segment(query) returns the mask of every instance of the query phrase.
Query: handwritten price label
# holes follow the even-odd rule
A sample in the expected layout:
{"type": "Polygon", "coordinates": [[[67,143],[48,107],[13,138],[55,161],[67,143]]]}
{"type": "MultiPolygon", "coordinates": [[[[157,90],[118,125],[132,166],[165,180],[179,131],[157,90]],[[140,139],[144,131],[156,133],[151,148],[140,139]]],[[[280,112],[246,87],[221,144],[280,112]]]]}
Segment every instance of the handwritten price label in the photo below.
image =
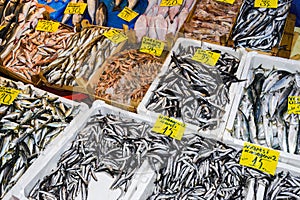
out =
{"type": "Polygon", "coordinates": [[[272,175],[274,175],[276,170],[280,154],[280,152],[275,150],[274,150],[264,147],[246,142],[245,141],[244,145],[240,159],[240,164],[248,167],[254,168],[272,175]]]}
{"type": "Polygon", "coordinates": [[[58,29],[60,25],[60,23],[59,22],[55,22],[46,20],[39,20],[37,26],[36,25],[36,30],[48,32],[56,32],[58,29]]]}
{"type": "Polygon", "coordinates": [[[277,8],[278,6],[278,0],[255,0],[254,5],[254,7],[269,8],[277,8]]]}
{"type": "Polygon", "coordinates": [[[164,49],[164,42],[163,42],[159,40],[154,39],[147,37],[143,37],[142,43],[140,49],[141,52],[148,53],[152,55],[159,56],[161,55],[164,49]]]}
{"type": "Polygon", "coordinates": [[[213,52],[211,51],[199,49],[197,49],[197,50],[192,58],[194,60],[211,66],[215,66],[221,55],[218,53],[213,52]]]}
{"type": "Polygon", "coordinates": [[[288,114],[300,114],[300,96],[289,96],[288,99],[288,114]]]}
{"type": "Polygon", "coordinates": [[[156,121],[153,128],[152,127],[152,131],[158,133],[163,134],[178,140],[181,140],[185,130],[186,126],[185,124],[177,120],[167,117],[168,116],[159,115],[159,116],[156,121]]]}
{"type": "Polygon", "coordinates": [[[2,104],[11,105],[16,98],[20,92],[20,91],[15,89],[4,87],[0,87],[0,104],[2,104]]]}
{"type": "Polygon", "coordinates": [[[117,44],[122,42],[128,39],[128,37],[122,32],[118,30],[112,29],[110,29],[110,30],[104,33],[103,35],[113,42],[113,43],[117,44]]]}
{"type": "Polygon", "coordinates": [[[183,1],[184,0],[162,0],[160,6],[173,6],[182,5],[183,1]]]}
{"type": "Polygon", "coordinates": [[[118,17],[128,22],[129,22],[135,18],[140,14],[136,12],[127,7],[125,7],[118,15],[118,17]]]}
{"type": "Polygon", "coordinates": [[[70,2],[70,4],[69,2],[64,12],[64,14],[83,14],[87,6],[87,3],[74,3],[70,2]]]}
{"type": "Polygon", "coordinates": [[[217,0],[217,1],[226,3],[231,4],[232,4],[236,1],[234,0],[217,0]]]}

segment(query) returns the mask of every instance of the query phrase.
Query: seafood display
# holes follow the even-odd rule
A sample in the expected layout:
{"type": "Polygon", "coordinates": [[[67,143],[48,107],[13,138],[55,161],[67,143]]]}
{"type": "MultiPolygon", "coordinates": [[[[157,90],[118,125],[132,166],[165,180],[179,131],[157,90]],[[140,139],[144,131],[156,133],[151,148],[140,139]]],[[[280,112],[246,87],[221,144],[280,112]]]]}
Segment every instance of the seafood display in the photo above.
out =
{"type": "Polygon", "coordinates": [[[240,101],[233,128],[231,135],[235,138],[240,139],[272,148],[281,150],[286,152],[299,154],[299,119],[297,114],[288,114],[288,96],[299,96],[300,79],[300,75],[298,71],[292,72],[283,68],[278,68],[274,62],[275,66],[272,69],[266,68],[262,65],[257,66],[253,66],[248,77],[247,85],[245,85],[243,95],[240,101]]]}
{"type": "Polygon", "coordinates": [[[46,79],[48,83],[63,86],[73,86],[77,85],[76,80],[78,78],[82,78],[88,80],[91,75],[104,63],[105,59],[109,57],[113,53],[117,46],[117,45],[112,42],[104,36],[102,34],[110,29],[98,27],[87,28],[80,32],[75,34],[67,40],[66,48],[59,53],[57,53],[57,58],[53,61],[47,66],[43,69],[43,74],[46,79]]]}
{"type": "Polygon", "coordinates": [[[32,0],[28,1],[24,0],[18,0],[6,1],[2,0],[0,3],[0,22],[1,27],[0,34],[0,45],[1,59],[4,59],[11,51],[14,47],[16,43],[20,38],[23,35],[32,30],[33,26],[34,28],[38,22],[38,19],[43,18],[43,13],[45,10],[45,8],[38,9],[36,6],[37,2],[36,0],[32,0]]]}
{"type": "Polygon", "coordinates": [[[37,75],[41,72],[43,68],[47,67],[51,62],[56,61],[60,53],[67,48],[67,41],[74,33],[69,28],[60,27],[60,29],[54,33],[38,31],[33,29],[25,35],[21,36],[14,48],[3,60],[3,67],[8,70],[20,76],[26,80],[31,81],[33,75],[37,75]]]}
{"type": "Polygon", "coordinates": [[[172,52],[171,59],[168,64],[168,68],[164,74],[159,77],[159,83],[151,92],[151,94],[145,106],[147,110],[162,114],[170,117],[174,117],[179,119],[186,123],[190,123],[198,126],[204,130],[212,130],[218,128],[225,112],[225,107],[229,102],[229,90],[231,83],[240,81],[235,75],[239,65],[240,60],[234,56],[227,53],[212,49],[211,51],[220,53],[221,55],[215,67],[204,64],[191,59],[199,47],[191,45],[185,48],[180,43],[178,52],[172,52]]]}
{"type": "Polygon", "coordinates": [[[178,6],[166,7],[160,6],[161,0],[152,0],[154,1],[149,1],[149,3],[145,13],[138,18],[135,24],[134,31],[135,29],[138,42],[142,39],[143,36],[147,36],[154,39],[165,40],[167,34],[171,34],[175,36],[185,20],[193,6],[194,2],[193,0],[184,0],[182,5],[178,6]]]}
{"type": "Polygon", "coordinates": [[[101,173],[105,173],[111,176],[114,180],[113,184],[110,186],[110,190],[121,189],[125,192],[127,191],[131,180],[136,171],[145,160],[154,164],[167,162],[167,156],[172,149],[168,146],[174,143],[180,143],[161,134],[152,133],[150,124],[144,121],[136,120],[129,116],[125,117],[118,114],[114,114],[102,107],[103,113],[99,110],[94,112],[89,118],[84,128],[78,134],[71,147],[62,154],[56,168],[52,170],[50,174],[44,177],[36,186],[29,195],[29,199],[46,199],[50,198],[63,199],[74,199],[78,196],[82,199],[88,199],[88,187],[91,180],[102,181],[97,179],[97,174],[101,173]],[[165,157],[159,157],[162,152],[165,157]]]}
{"type": "Polygon", "coordinates": [[[163,58],[156,57],[149,54],[143,53],[135,49],[125,50],[120,53],[109,58],[108,62],[103,68],[99,80],[95,89],[95,95],[98,97],[116,101],[122,103],[129,105],[133,102],[139,102],[144,96],[153,81],[159,72],[162,66],[163,58]]]}
{"type": "Polygon", "coordinates": [[[44,92],[37,91],[36,89],[29,85],[24,86],[14,82],[1,79],[1,87],[7,87],[21,90],[18,96],[11,105],[0,104],[0,144],[1,150],[0,155],[1,159],[0,172],[0,197],[2,198],[10,188],[14,185],[46,147],[53,139],[64,131],[64,130],[77,115],[80,111],[80,107],[79,104],[74,105],[66,103],[57,97],[44,92]]]}
{"type": "Polygon", "coordinates": [[[242,6],[231,36],[231,37],[234,42],[235,47],[245,47],[250,48],[255,50],[270,51],[272,48],[277,46],[280,42],[281,37],[283,32],[285,22],[291,5],[291,1],[287,0],[278,0],[278,8],[254,8],[254,0],[246,0],[242,6]]]}
{"type": "Polygon", "coordinates": [[[222,42],[221,39],[222,36],[225,36],[227,40],[234,23],[239,11],[239,9],[242,3],[242,0],[238,0],[231,4],[216,1],[212,0],[201,0],[197,2],[196,7],[192,17],[185,22],[183,27],[184,29],[184,33],[185,37],[194,39],[214,42],[219,44],[222,42]]]}
{"type": "Polygon", "coordinates": [[[180,146],[172,152],[164,166],[155,171],[156,175],[153,192],[148,200],[161,199],[251,199],[300,199],[300,194],[298,189],[300,185],[299,177],[285,171],[281,171],[273,176],[265,174],[255,169],[245,167],[239,164],[240,152],[233,148],[222,143],[210,139],[206,139],[196,135],[183,142],[184,146],[180,146]]]}

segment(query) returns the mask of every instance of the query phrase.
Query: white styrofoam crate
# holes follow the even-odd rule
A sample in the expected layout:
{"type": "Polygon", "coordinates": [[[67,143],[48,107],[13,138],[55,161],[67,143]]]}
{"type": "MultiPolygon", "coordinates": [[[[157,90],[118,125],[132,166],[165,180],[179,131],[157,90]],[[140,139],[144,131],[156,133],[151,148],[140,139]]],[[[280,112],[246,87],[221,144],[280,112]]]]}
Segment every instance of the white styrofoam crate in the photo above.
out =
{"type": "MultiPolygon", "coordinates": [[[[201,47],[203,49],[207,49],[209,48],[213,50],[220,50],[221,52],[225,52],[230,54],[240,59],[240,63],[238,69],[236,73],[237,78],[241,79],[241,74],[242,76],[244,70],[244,65],[246,58],[247,52],[243,49],[239,49],[235,50],[231,48],[199,41],[191,39],[179,38],[170,52],[162,67],[161,71],[156,78],[152,83],[146,94],[139,105],[137,109],[137,113],[141,114],[155,118],[160,114],[147,109],[146,106],[149,102],[154,92],[157,88],[160,82],[160,77],[168,72],[169,66],[171,59],[172,52],[178,53],[179,44],[184,48],[191,46],[197,47],[201,47]]],[[[235,89],[238,83],[232,83],[229,92],[229,96],[230,101],[228,105],[224,108],[225,112],[222,119],[223,122],[220,124],[220,128],[213,130],[201,131],[201,134],[203,134],[207,137],[218,138],[220,139],[222,137],[221,133],[224,131],[229,112],[231,108],[231,104],[236,96],[235,89]]],[[[199,130],[199,127],[193,124],[187,123],[187,127],[194,130],[199,130]]]]}
{"type": "MultiPolygon", "coordinates": [[[[255,52],[252,52],[247,54],[245,66],[246,66],[240,79],[248,79],[249,76],[251,76],[253,69],[257,68],[258,66],[262,64],[264,68],[269,69],[273,69],[274,65],[278,69],[282,69],[289,72],[293,73],[300,70],[300,62],[298,61],[282,58],[265,55],[259,54],[255,52]]],[[[243,96],[244,92],[244,88],[248,81],[243,81],[245,82],[240,82],[236,88],[236,95],[233,103],[231,109],[223,136],[222,141],[227,142],[231,142],[234,144],[239,144],[239,145],[243,144],[243,141],[232,137],[229,131],[233,130],[234,123],[240,102],[243,96]]],[[[281,151],[280,152],[280,160],[281,162],[300,167],[300,155],[297,155],[281,151]]]]}
{"type": "MultiPolygon", "coordinates": [[[[53,152],[53,149],[62,144],[64,144],[66,138],[70,137],[70,130],[77,126],[75,125],[79,123],[80,123],[81,119],[84,115],[84,112],[88,110],[88,106],[84,103],[80,103],[64,98],[37,88],[30,84],[25,85],[21,82],[13,82],[17,84],[20,89],[25,89],[25,87],[31,86],[32,89],[40,94],[47,94],[51,97],[58,97],[58,100],[70,106],[70,105],[78,107],[79,110],[78,113],[73,119],[67,127],[57,136],[45,147],[44,151],[42,151],[38,157],[33,163],[25,172],[16,183],[6,194],[3,198],[3,200],[7,200],[11,198],[13,194],[14,195],[20,193],[21,190],[19,186],[26,178],[30,174],[30,177],[31,176],[38,176],[38,172],[37,174],[31,174],[30,173],[30,169],[33,168],[37,169],[37,170],[44,167],[46,163],[42,162],[39,162],[39,160],[45,160],[45,158],[49,158],[53,152]]],[[[11,81],[11,80],[0,77],[1,81],[5,80],[6,81],[11,81]]]]}
{"type": "MultiPolygon", "coordinates": [[[[81,129],[82,129],[91,115],[101,112],[102,115],[108,114],[112,114],[127,118],[133,119],[136,121],[145,122],[153,125],[156,119],[152,119],[151,117],[143,116],[120,109],[107,104],[100,100],[96,100],[93,105],[77,123],[77,124],[68,130],[69,134],[61,141],[52,146],[52,149],[39,158],[29,170],[25,177],[20,180],[14,191],[13,195],[19,199],[25,200],[38,181],[47,175],[56,167],[61,155],[69,148],[81,129]]],[[[114,180],[114,179],[104,173],[96,173],[98,181],[91,180],[89,184],[89,194],[88,199],[98,199],[100,193],[102,198],[107,199],[119,199],[117,198],[126,199],[142,199],[147,195],[141,191],[144,191],[154,176],[154,171],[150,167],[146,160],[139,169],[135,172],[128,190],[125,194],[121,194],[121,190],[110,190],[110,187],[114,180]]]]}

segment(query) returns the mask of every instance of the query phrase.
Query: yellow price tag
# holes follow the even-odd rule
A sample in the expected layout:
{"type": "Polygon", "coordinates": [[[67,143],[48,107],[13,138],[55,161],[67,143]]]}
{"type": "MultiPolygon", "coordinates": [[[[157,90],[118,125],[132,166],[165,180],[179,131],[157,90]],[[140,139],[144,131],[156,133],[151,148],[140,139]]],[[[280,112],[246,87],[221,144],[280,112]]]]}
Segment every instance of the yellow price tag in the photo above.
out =
{"type": "Polygon", "coordinates": [[[83,14],[87,6],[87,3],[75,3],[72,2],[68,3],[68,4],[64,12],[64,14],[83,14]]]}
{"type": "Polygon", "coordinates": [[[127,7],[125,7],[118,15],[118,17],[128,22],[129,22],[135,18],[140,14],[127,7]]]}
{"type": "Polygon", "coordinates": [[[254,7],[269,8],[277,8],[278,6],[278,0],[255,0],[254,5],[254,7]]]}
{"type": "Polygon", "coordinates": [[[143,37],[142,42],[140,49],[141,52],[148,53],[152,55],[159,56],[161,55],[164,49],[164,45],[166,45],[162,41],[154,39],[147,37],[143,37]]]}
{"type": "Polygon", "coordinates": [[[36,30],[48,32],[56,32],[58,29],[60,25],[60,24],[61,23],[47,20],[39,20],[37,26],[36,25],[36,30]]]}
{"type": "Polygon", "coordinates": [[[239,164],[249,167],[254,168],[272,175],[274,175],[276,170],[280,154],[280,152],[275,150],[274,150],[264,147],[246,142],[245,141],[240,160],[239,164]]]}
{"type": "Polygon", "coordinates": [[[217,1],[227,3],[232,4],[236,1],[234,0],[217,0],[217,1]]]}
{"type": "Polygon", "coordinates": [[[122,32],[118,30],[112,29],[110,29],[110,30],[102,34],[114,43],[117,44],[122,42],[128,39],[128,37],[122,32]]]}
{"type": "Polygon", "coordinates": [[[288,114],[300,114],[300,96],[289,96],[288,99],[288,114]]]}
{"type": "Polygon", "coordinates": [[[158,133],[163,134],[178,140],[181,140],[183,135],[186,128],[186,125],[183,123],[177,120],[167,117],[168,116],[159,115],[159,116],[156,121],[153,128],[152,127],[152,131],[158,133]]]}
{"type": "Polygon", "coordinates": [[[197,50],[192,58],[194,60],[211,66],[215,66],[221,55],[221,54],[206,50],[198,49],[197,50]]]}
{"type": "Polygon", "coordinates": [[[0,26],[0,31],[6,27],[7,26],[0,26]]]}
{"type": "Polygon", "coordinates": [[[182,5],[183,1],[184,0],[162,0],[160,4],[160,6],[173,6],[182,5]]]}
{"type": "Polygon", "coordinates": [[[20,92],[20,90],[16,90],[16,89],[4,87],[0,87],[0,104],[2,104],[11,105],[16,98],[20,92]]]}

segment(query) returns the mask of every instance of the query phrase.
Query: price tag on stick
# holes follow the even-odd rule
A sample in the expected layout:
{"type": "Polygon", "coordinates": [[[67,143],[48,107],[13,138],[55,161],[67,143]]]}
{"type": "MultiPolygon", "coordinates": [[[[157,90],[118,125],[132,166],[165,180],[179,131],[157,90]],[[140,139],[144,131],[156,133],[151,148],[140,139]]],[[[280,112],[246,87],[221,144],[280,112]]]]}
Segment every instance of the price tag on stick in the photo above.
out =
{"type": "Polygon", "coordinates": [[[122,32],[118,30],[112,29],[110,29],[110,30],[104,33],[103,35],[113,42],[113,43],[117,44],[122,42],[128,39],[128,37],[122,32]]]}
{"type": "Polygon", "coordinates": [[[162,0],[160,4],[160,6],[175,6],[182,5],[183,1],[184,0],[162,0]]]}
{"type": "Polygon", "coordinates": [[[58,29],[60,25],[60,24],[61,23],[47,20],[39,20],[37,25],[35,29],[40,31],[51,32],[56,32],[58,29]]]}
{"type": "Polygon", "coordinates": [[[147,37],[143,37],[142,42],[140,49],[141,52],[148,53],[152,55],[159,56],[161,55],[164,49],[164,47],[165,43],[159,40],[154,39],[147,37]]]}
{"type": "Polygon", "coordinates": [[[64,12],[64,14],[83,14],[87,6],[87,4],[85,3],[75,3],[72,2],[68,3],[68,4],[64,12]]]}
{"type": "Polygon", "coordinates": [[[254,168],[272,175],[274,175],[276,170],[277,166],[279,160],[280,152],[275,150],[264,147],[246,142],[245,141],[244,145],[240,159],[240,164],[248,167],[254,168]]]}
{"type": "Polygon", "coordinates": [[[254,7],[267,8],[278,8],[278,0],[255,0],[254,5],[254,7]]]}
{"type": "Polygon", "coordinates": [[[168,116],[159,115],[159,116],[156,121],[153,128],[152,127],[152,131],[158,133],[163,134],[178,140],[181,140],[185,130],[186,126],[185,124],[179,121],[172,118],[166,117],[168,116]]]}
{"type": "Polygon", "coordinates": [[[215,66],[221,55],[222,54],[217,53],[207,50],[197,49],[197,50],[192,58],[194,60],[211,66],[215,66]]]}
{"type": "Polygon", "coordinates": [[[2,87],[0,87],[0,104],[2,104],[11,105],[16,98],[20,92],[21,91],[12,88],[2,87]]]}
{"type": "Polygon", "coordinates": [[[118,15],[118,17],[128,22],[129,22],[135,18],[140,14],[127,7],[125,7],[118,15]]]}
{"type": "Polygon", "coordinates": [[[300,114],[300,96],[289,96],[288,99],[288,114],[300,114]]]}

